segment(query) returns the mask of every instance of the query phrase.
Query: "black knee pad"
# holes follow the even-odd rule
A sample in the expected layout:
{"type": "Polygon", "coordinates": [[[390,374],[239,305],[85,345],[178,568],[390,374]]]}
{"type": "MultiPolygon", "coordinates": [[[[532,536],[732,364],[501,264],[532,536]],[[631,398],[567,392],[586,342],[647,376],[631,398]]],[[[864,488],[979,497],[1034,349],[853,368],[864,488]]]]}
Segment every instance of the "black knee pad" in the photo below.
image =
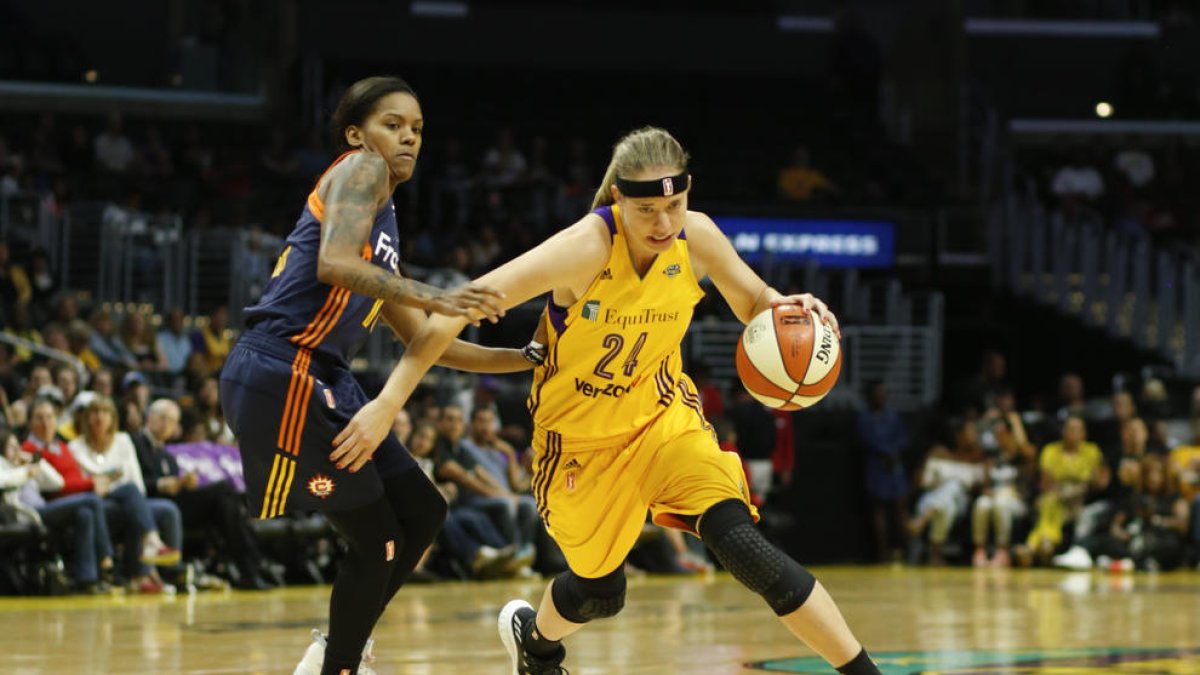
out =
{"type": "Polygon", "coordinates": [[[591,620],[611,617],[620,612],[624,605],[626,582],[623,568],[619,568],[604,577],[592,579],[580,577],[569,570],[557,576],[552,586],[552,596],[555,607],[562,617],[573,623],[586,623],[591,620]]]}
{"type": "Polygon", "coordinates": [[[738,500],[728,500],[713,506],[701,518],[699,532],[703,540],[723,566],[741,583],[764,598],[778,616],[783,616],[801,607],[811,594],[816,582],[812,574],[765,539],[755,525],[746,505],[738,500]]]}

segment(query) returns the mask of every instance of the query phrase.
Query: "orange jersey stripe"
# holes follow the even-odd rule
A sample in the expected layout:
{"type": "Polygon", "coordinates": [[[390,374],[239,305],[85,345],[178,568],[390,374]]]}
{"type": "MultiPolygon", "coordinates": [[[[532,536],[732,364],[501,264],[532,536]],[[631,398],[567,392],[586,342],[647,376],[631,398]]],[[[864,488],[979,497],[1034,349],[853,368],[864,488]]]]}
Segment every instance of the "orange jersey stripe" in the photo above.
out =
{"type": "Polygon", "coordinates": [[[337,323],[348,304],[351,293],[348,289],[341,289],[340,295],[335,312],[333,314],[318,333],[307,340],[309,347],[314,348],[329,334],[337,323]]]}
{"type": "Polygon", "coordinates": [[[292,374],[287,395],[285,399],[285,408],[283,417],[281,421],[277,445],[282,450],[287,450],[291,442],[290,435],[296,407],[300,400],[299,393],[302,388],[311,356],[311,352],[305,349],[299,349],[292,365],[292,374]]]}
{"type": "Polygon", "coordinates": [[[304,346],[309,346],[305,343],[314,335],[333,309],[337,302],[337,297],[341,289],[335,287],[331,289],[327,299],[321,309],[301,333],[291,338],[294,343],[304,346]]]}
{"type": "Polygon", "coordinates": [[[313,377],[306,375],[304,378],[298,399],[298,410],[293,422],[293,433],[290,445],[290,452],[294,455],[298,456],[302,435],[306,420],[309,400],[312,392],[314,381],[313,377]]]}
{"type": "Polygon", "coordinates": [[[304,356],[293,370],[292,380],[296,384],[293,395],[288,398],[284,421],[283,438],[279,448],[289,453],[295,443],[296,427],[295,423],[301,409],[307,406],[307,398],[304,394],[306,384],[311,380],[307,372],[311,357],[311,352],[304,350],[304,356]]]}

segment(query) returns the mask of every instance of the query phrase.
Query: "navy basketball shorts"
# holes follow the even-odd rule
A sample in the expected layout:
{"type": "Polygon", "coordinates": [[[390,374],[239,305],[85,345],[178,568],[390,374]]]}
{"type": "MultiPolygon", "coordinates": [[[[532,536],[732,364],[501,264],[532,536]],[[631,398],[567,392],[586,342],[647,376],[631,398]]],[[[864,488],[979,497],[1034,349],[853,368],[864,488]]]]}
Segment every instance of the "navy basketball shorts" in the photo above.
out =
{"type": "Polygon", "coordinates": [[[220,396],[227,423],[238,438],[251,514],[260,518],[274,518],[290,511],[328,511],[358,508],[379,499],[383,493],[383,480],[418,467],[406,448],[389,433],[369,461],[355,473],[339,468],[328,458],[334,449],[332,441],[361,407],[370,400],[347,368],[320,362],[311,350],[297,347],[285,339],[251,329],[245,333],[230,352],[220,376],[220,396]]]}

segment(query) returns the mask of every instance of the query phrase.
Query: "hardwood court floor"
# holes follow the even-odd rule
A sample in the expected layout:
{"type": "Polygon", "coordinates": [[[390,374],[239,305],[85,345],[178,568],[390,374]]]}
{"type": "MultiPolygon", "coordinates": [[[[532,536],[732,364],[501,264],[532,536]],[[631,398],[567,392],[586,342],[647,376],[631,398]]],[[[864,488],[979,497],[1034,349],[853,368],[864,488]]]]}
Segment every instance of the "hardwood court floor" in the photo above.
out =
{"type": "MultiPolygon", "coordinates": [[[[1082,675],[1086,673],[1200,675],[1200,573],[1125,576],[1047,571],[937,570],[877,567],[819,569],[817,573],[840,604],[860,638],[879,656],[886,675],[962,673],[1082,675]]],[[[173,597],[0,598],[0,673],[6,675],[77,673],[149,674],[290,673],[326,612],[328,587],[301,587],[261,593],[217,592],[173,597]]],[[[762,602],[724,574],[707,577],[631,579],[626,609],[619,618],[596,623],[570,639],[568,665],[573,675],[632,674],[834,673],[811,663],[811,652],[788,634],[762,602]]],[[[382,674],[507,675],[511,671],[495,630],[497,608],[516,595],[536,603],[541,581],[418,585],[402,590],[375,631],[377,670],[382,674]]]]}

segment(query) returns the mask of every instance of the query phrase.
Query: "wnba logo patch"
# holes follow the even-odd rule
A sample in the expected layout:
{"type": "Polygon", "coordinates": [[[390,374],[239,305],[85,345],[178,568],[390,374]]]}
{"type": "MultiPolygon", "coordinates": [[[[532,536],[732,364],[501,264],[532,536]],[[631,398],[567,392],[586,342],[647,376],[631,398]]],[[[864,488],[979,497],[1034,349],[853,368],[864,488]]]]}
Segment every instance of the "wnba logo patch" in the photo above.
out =
{"type": "Polygon", "coordinates": [[[395,557],[395,545],[394,540],[388,540],[385,545],[385,560],[389,562],[393,561],[395,557]]]}
{"type": "Polygon", "coordinates": [[[668,177],[662,179],[663,195],[665,196],[669,196],[673,195],[674,191],[674,187],[672,178],[668,177]]]}
{"type": "Polygon", "coordinates": [[[336,488],[334,481],[328,477],[318,473],[312,476],[307,483],[307,488],[311,494],[319,498],[324,499],[331,495],[336,488]]]}
{"type": "Polygon", "coordinates": [[[332,409],[336,408],[336,402],[332,392],[330,389],[324,389],[323,391],[325,400],[328,407],[332,409]]]}

